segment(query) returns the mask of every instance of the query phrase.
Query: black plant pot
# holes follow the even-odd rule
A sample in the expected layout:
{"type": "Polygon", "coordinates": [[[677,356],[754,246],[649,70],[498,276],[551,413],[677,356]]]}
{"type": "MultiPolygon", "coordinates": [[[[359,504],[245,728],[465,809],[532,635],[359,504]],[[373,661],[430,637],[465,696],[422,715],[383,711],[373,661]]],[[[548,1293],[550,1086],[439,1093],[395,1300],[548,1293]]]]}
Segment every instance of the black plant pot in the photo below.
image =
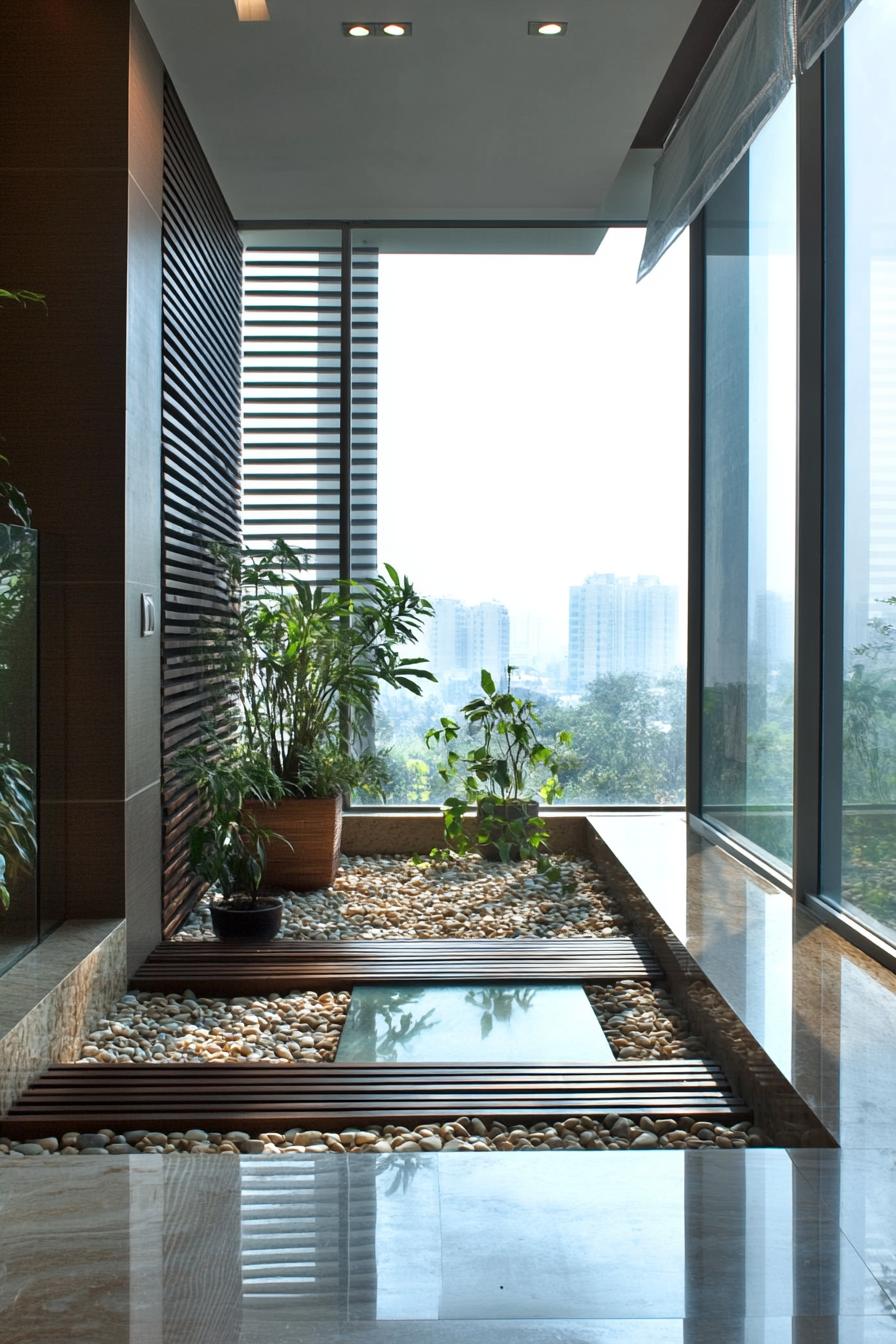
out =
{"type": "MultiPolygon", "coordinates": [[[[477,818],[481,819],[484,815],[488,815],[513,821],[528,817],[536,817],[539,813],[539,805],[537,801],[518,801],[505,804],[494,804],[489,808],[488,813],[484,812],[482,803],[477,804],[477,818]]],[[[500,861],[500,855],[496,845],[488,843],[479,846],[480,853],[488,861],[500,861]]],[[[519,846],[511,846],[510,853],[510,859],[517,862],[520,858],[519,846]]]]}
{"type": "Polygon", "coordinates": [[[212,901],[210,908],[213,929],[219,940],[236,939],[257,942],[271,941],[280,929],[283,911],[283,902],[280,897],[262,896],[254,905],[248,903],[242,906],[218,904],[212,901]]]}

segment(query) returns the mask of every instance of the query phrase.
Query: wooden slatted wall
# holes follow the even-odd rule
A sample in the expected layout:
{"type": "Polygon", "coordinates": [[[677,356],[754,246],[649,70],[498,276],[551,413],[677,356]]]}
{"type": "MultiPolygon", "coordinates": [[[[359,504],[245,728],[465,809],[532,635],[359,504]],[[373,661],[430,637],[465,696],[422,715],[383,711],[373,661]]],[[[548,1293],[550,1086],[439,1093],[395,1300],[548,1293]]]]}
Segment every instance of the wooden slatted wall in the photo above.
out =
{"type": "Polygon", "coordinates": [[[162,721],[163,791],[163,935],[170,936],[203,890],[187,870],[187,833],[193,817],[191,804],[172,767],[173,756],[195,733],[204,716],[213,714],[227,694],[222,671],[214,666],[204,622],[226,620],[230,597],[219,566],[209,554],[209,542],[239,543],[241,532],[241,462],[240,421],[242,249],[238,231],[171,83],[166,80],[164,108],[162,496],[163,500],[162,721]]]}

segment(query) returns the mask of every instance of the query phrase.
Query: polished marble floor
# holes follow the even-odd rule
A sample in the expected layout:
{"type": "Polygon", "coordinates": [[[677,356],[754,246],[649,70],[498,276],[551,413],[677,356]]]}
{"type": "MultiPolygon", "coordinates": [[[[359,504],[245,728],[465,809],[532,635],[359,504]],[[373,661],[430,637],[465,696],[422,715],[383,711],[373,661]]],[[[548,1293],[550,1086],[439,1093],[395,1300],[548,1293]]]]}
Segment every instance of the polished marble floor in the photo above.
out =
{"type": "Polygon", "coordinates": [[[604,816],[595,824],[603,840],[634,879],[703,976],[714,986],[785,1078],[843,1148],[896,1150],[896,977],[819,923],[800,905],[687,827],[683,814],[604,816]]]}
{"type": "Polygon", "coordinates": [[[451,1344],[896,1344],[896,979],[793,906],[788,898],[688,831],[681,817],[613,817],[604,821],[604,837],[650,897],[686,954],[740,1017],[774,1065],[815,1111],[841,1148],[679,1152],[314,1155],[263,1158],[111,1157],[101,1163],[59,1158],[8,1160],[0,1166],[0,1344],[451,1344]]]}
{"type": "Polygon", "coordinates": [[[390,984],[355,986],[337,1054],[338,1062],[551,1063],[573,1062],[612,1063],[615,1057],[583,988],[574,984],[499,984],[475,983],[438,985],[390,984]]]}
{"type": "Polygon", "coordinates": [[[0,1341],[4,1344],[125,1344],[424,1344],[647,1344],[810,1344],[871,1344],[896,1340],[896,1287],[891,1236],[892,1206],[877,1179],[866,1188],[859,1167],[843,1168],[837,1151],[816,1154],[769,1150],[682,1153],[436,1154],[347,1157],[311,1154],[285,1158],[115,1158],[96,1164],[50,1159],[0,1172],[0,1341]]]}

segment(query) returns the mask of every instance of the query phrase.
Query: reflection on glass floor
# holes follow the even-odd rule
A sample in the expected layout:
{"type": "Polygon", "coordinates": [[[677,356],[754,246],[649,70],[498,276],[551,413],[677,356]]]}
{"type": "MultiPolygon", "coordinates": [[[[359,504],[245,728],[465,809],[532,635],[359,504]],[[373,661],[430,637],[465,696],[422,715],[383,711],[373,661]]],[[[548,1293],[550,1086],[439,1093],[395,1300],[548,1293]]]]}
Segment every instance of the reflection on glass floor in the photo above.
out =
{"type": "MultiPolygon", "coordinates": [[[[778,1333],[778,1323],[798,1317],[815,1322],[813,1341],[896,1340],[896,1306],[840,1229],[830,1204],[780,1149],[744,1153],[616,1154],[499,1155],[399,1155],[353,1159],[308,1155],[276,1160],[247,1158],[241,1163],[240,1216],[240,1344],[296,1337],[311,1343],[412,1339],[413,1335],[372,1327],[373,1322],[487,1322],[547,1323],[613,1321],[676,1323],[676,1332],[618,1337],[744,1344],[803,1336],[778,1333]],[[817,1322],[849,1317],[844,1331],[817,1322]]],[[[544,1340],[615,1339],[617,1335],[564,1333],[566,1327],[544,1340]]],[[[474,1335],[447,1333],[444,1338],[474,1340],[474,1335]]],[[[438,1331],[417,1338],[442,1340],[438,1331]]]]}
{"type": "Polygon", "coordinates": [[[400,984],[355,986],[337,1054],[337,1062],[553,1063],[576,1062],[611,1063],[615,1057],[582,987],[574,984],[495,984],[473,983],[429,985],[400,984]]]}

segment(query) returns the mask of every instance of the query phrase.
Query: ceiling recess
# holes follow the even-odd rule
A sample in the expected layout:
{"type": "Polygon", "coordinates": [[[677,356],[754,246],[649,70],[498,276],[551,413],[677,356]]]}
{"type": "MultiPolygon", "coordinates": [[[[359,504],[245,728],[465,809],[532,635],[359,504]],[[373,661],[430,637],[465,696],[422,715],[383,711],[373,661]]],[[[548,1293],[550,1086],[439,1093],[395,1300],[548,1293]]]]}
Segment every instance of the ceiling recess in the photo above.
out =
{"type": "MultiPolygon", "coordinates": [[[[605,222],[604,206],[647,111],[697,8],[698,0],[564,0],[556,7],[548,0],[523,10],[519,0],[342,0],[266,0],[271,22],[238,23],[232,0],[136,0],[234,216],[241,221],[466,221],[605,222]],[[528,22],[567,22],[568,37],[529,39],[528,22]],[[390,21],[412,26],[411,39],[376,34],[375,28],[390,21]],[[344,34],[345,23],[375,30],[351,42],[344,34]]],[[[627,203],[622,219],[642,217],[641,179],[648,190],[653,151],[645,151],[638,177],[637,209],[627,203]]]]}

